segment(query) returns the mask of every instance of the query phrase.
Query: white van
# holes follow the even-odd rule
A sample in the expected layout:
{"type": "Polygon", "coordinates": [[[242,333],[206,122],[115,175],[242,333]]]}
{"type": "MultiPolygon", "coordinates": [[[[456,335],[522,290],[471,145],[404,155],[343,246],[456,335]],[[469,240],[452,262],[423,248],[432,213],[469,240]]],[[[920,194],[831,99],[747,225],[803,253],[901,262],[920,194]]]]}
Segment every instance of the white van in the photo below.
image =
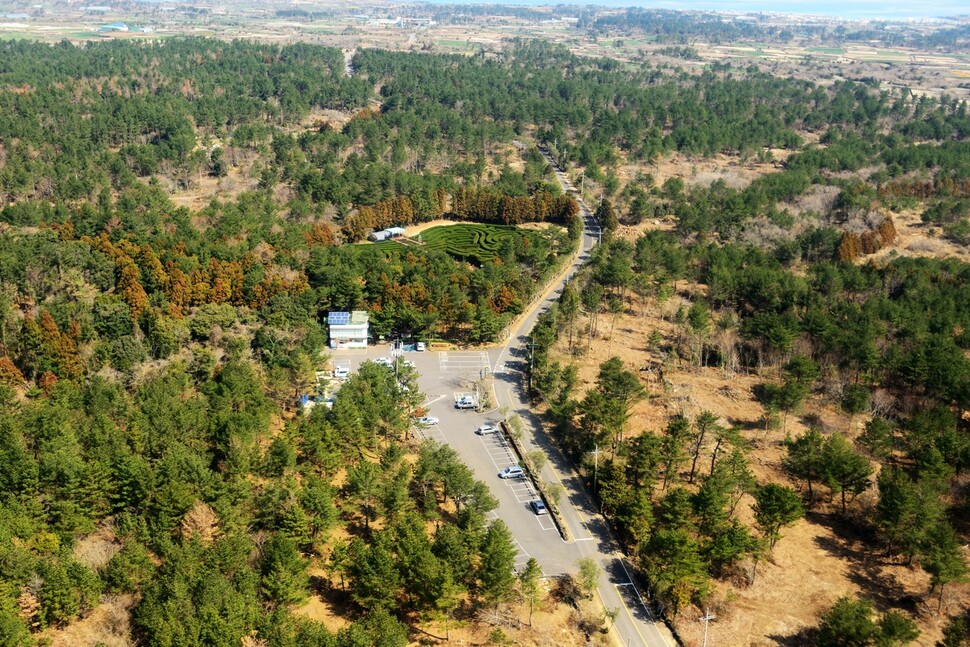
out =
{"type": "Polygon", "coordinates": [[[425,342],[419,341],[416,344],[415,350],[418,352],[422,352],[426,351],[426,346],[425,342]]]}
{"type": "Polygon", "coordinates": [[[346,367],[338,367],[334,369],[333,374],[334,378],[343,380],[348,378],[350,374],[350,369],[346,367]]]}
{"type": "Polygon", "coordinates": [[[459,409],[476,409],[476,403],[475,398],[468,396],[464,396],[456,400],[455,406],[459,409]]]}

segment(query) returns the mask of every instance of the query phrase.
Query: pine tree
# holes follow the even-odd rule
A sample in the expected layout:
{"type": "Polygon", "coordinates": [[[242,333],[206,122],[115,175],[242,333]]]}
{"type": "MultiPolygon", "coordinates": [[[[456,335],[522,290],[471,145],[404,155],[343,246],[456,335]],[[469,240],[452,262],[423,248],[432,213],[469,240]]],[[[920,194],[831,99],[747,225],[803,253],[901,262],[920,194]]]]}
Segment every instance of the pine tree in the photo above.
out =
{"type": "Polygon", "coordinates": [[[794,490],[786,486],[770,483],[759,488],[755,494],[756,502],[754,508],[755,518],[759,527],[769,543],[770,550],[780,537],[780,529],[795,522],[804,515],[800,498],[794,490]]]}
{"type": "Polygon", "coordinates": [[[955,532],[947,522],[943,521],[938,523],[928,534],[925,549],[926,556],[923,563],[923,567],[931,576],[931,586],[933,590],[939,589],[938,612],[943,610],[945,587],[951,583],[965,581],[970,572],[955,532]]]}
{"type": "Polygon", "coordinates": [[[283,535],[275,535],[264,545],[261,564],[261,591],[273,604],[282,605],[296,604],[304,600],[307,594],[308,577],[305,571],[305,563],[298,550],[296,543],[291,539],[283,535]]]}
{"type": "Polygon", "coordinates": [[[488,529],[481,547],[481,559],[478,570],[480,595],[486,603],[495,604],[508,600],[512,592],[516,579],[514,569],[516,553],[513,537],[504,522],[497,519],[488,529]]]}
{"type": "Polygon", "coordinates": [[[793,440],[785,440],[787,455],[782,460],[782,468],[790,477],[807,482],[809,506],[814,502],[813,484],[822,480],[824,476],[822,452],[825,445],[825,440],[820,430],[816,427],[811,427],[808,431],[793,440]]]}
{"type": "Polygon", "coordinates": [[[531,628],[535,608],[541,593],[541,582],[542,570],[539,564],[535,558],[530,558],[522,572],[519,575],[523,595],[529,606],[529,618],[528,623],[531,628]]]}
{"type": "Polygon", "coordinates": [[[835,492],[840,492],[842,513],[846,513],[847,500],[846,493],[854,497],[867,489],[874,469],[870,462],[863,456],[855,451],[850,442],[840,434],[834,434],[826,441],[821,454],[823,477],[827,485],[835,492]]]}

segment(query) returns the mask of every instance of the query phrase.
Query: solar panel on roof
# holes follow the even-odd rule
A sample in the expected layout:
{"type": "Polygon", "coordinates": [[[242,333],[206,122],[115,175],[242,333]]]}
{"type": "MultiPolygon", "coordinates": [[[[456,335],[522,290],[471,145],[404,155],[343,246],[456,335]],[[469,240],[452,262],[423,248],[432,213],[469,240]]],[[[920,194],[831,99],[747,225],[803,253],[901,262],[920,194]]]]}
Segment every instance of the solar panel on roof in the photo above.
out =
{"type": "Polygon", "coordinates": [[[330,312],[328,318],[328,324],[344,325],[350,322],[350,312],[330,312]]]}

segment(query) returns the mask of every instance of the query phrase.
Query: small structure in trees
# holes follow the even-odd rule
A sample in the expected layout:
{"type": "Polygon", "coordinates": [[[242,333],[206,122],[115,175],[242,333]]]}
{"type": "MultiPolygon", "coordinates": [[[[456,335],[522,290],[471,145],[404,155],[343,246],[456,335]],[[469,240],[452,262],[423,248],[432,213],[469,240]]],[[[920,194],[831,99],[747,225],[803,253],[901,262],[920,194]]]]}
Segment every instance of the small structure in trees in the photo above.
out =
{"type": "Polygon", "coordinates": [[[356,348],[366,348],[368,339],[369,315],[367,311],[354,311],[350,312],[330,312],[328,317],[329,333],[330,340],[329,344],[331,349],[356,348]]]}

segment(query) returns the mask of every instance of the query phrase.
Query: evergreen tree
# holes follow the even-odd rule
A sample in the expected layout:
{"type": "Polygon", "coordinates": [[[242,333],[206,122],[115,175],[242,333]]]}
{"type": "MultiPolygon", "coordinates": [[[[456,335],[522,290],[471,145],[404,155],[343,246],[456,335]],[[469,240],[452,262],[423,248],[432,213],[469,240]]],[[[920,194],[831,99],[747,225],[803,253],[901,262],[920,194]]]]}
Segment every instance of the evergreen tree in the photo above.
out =
{"type": "Polygon", "coordinates": [[[276,535],[269,539],[263,548],[261,564],[261,590],[271,603],[279,605],[288,605],[300,603],[306,598],[308,582],[304,561],[300,554],[294,541],[284,535],[276,535]]]}
{"type": "Polygon", "coordinates": [[[542,570],[535,558],[530,558],[522,572],[519,575],[523,595],[529,606],[529,618],[528,623],[531,628],[532,625],[533,614],[542,591],[541,584],[542,570]]]}
{"type": "Polygon", "coordinates": [[[821,616],[815,644],[818,647],[866,647],[870,644],[876,632],[876,626],[872,619],[873,611],[872,605],[868,601],[862,600],[854,600],[848,597],[842,597],[834,604],[832,608],[821,616]]]}
{"type": "Polygon", "coordinates": [[[823,478],[828,486],[835,492],[840,492],[842,512],[845,515],[847,502],[846,496],[847,492],[854,497],[868,488],[874,468],[868,460],[854,450],[850,442],[840,434],[834,434],[827,439],[821,453],[823,478]]]}
{"type": "Polygon", "coordinates": [[[483,600],[491,605],[507,600],[512,593],[516,579],[514,569],[516,551],[512,535],[502,520],[496,520],[489,527],[482,542],[481,551],[481,558],[478,570],[479,584],[479,591],[483,600]]]}
{"type": "Polygon", "coordinates": [[[690,422],[685,416],[674,416],[668,423],[664,430],[660,444],[660,453],[662,464],[663,478],[662,489],[666,490],[670,480],[675,474],[681,464],[689,457],[685,447],[690,435],[690,422]]]}
{"type": "Polygon", "coordinates": [[[931,576],[931,585],[933,590],[939,589],[938,612],[943,608],[945,588],[949,583],[965,581],[970,570],[966,562],[955,532],[947,522],[939,522],[928,534],[925,549],[926,556],[923,563],[923,567],[931,576]]]}
{"type": "Polygon", "coordinates": [[[813,484],[822,480],[824,476],[824,464],[822,454],[826,441],[817,427],[811,427],[808,431],[793,440],[785,440],[787,454],[782,460],[782,468],[789,476],[807,482],[809,505],[814,502],[813,484]]]}
{"type": "Polygon", "coordinates": [[[757,489],[755,493],[756,502],[754,508],[755,518],[759,527],[769,543],[769,549],[773,547],[780,536],[780,529],[795,522],[803,516],[804,512],[800,498],[794,490],[788,487],[775,484],[767,484],[757,489]]]}

